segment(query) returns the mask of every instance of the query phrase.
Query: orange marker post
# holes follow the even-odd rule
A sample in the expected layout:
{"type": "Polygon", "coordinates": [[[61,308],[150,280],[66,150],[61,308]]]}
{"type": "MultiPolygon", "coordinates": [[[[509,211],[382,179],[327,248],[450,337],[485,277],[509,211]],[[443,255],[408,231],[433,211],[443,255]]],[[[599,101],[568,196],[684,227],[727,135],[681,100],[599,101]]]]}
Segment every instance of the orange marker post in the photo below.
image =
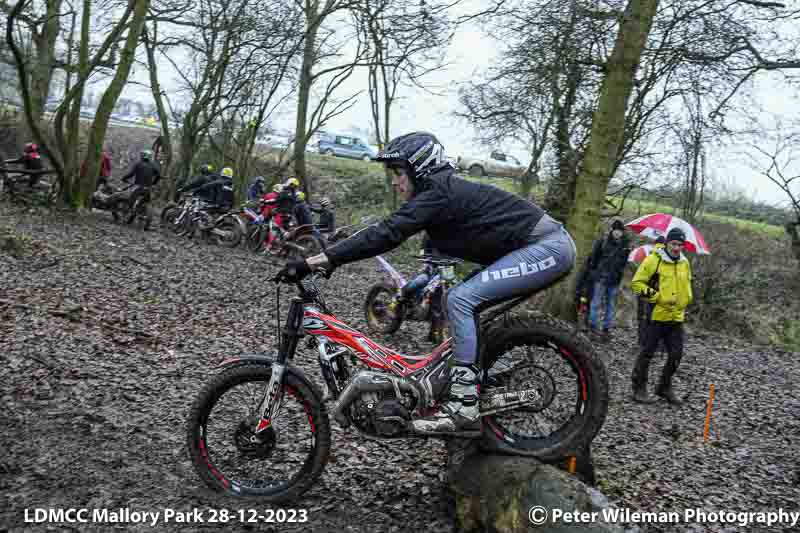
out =
{"type": "Polygon", "coordinates": [[[712,413],[712,410],[715,393],[715,388],[713,382],[710,386],[709,398],[707,402],[707,409],[705,421],[704,425],[703,438],[704,443],[708,441],[709,432],[712,413]]]}
{"type": "Polygon", "coordinates": [[[567,462],[567,469],[569,473],[574,474],[576,471],[576,456],[569,456],[567,462]]]}

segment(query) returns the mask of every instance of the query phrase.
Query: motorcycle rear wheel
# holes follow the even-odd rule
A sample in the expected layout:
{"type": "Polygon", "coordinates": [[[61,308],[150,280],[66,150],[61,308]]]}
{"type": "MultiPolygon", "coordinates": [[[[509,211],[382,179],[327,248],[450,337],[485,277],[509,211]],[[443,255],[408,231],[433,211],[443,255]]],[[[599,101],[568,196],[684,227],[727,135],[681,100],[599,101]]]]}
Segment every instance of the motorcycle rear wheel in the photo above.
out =
{"type": "Polygon", "coordinates": [[[216,244],[228,248],[235,248],[241,242],[242,236],[239,224],[237,221],[229,216],[227,216],[217,223],[211,231],[216,244]],[[224,232],[225,236],[219,235],[215,232],[217,231],[224,232]]]}
{"type": "Polygon", "coordinates": [[[576,334],[572,325],[544,314],[529,313],[521,316],[513,316],[487,324],[481,333],[483,360],[487,375],[480,394],[490,395],[494,392],[510,392],[534,389],[549,400],[544,408],[524,407],[483,417],[484,447],[491,451],[536,457],[543,461],[556,461],[571,455],[577,455],[590,443],[600,430],[607,414],[609,397],[606,369],[584,335],[576,334]]]}

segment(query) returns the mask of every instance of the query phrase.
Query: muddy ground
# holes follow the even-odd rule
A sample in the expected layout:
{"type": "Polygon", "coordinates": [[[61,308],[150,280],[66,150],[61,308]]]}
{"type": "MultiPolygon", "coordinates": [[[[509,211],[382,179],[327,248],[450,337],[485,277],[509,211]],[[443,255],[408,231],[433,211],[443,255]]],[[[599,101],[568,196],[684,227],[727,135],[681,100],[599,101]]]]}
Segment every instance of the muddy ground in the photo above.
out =
{"type": "MultiPolygon", "coordinates": [[[[29,213],[0,204],[0,224],[24,236],[23,248],[0,251],[0,531],[210,530],[220,524],[39,525],[23,521],[38,508],[125,508],[148,511],[207,509],[265,509],[259,502],[224,499],[204,489],[185,453],[185,425],[191,401],[225,357],[245,352],[271,352],[274,348],[274,287],[265,281],[276,269],[242,250],[227,250],[161,234],[115,225],[103,212],[86,215],[29,213]]],[[[634,355],[634,330],[619,329],[610,343],[599,347],[611,375],[611,402],[607,421],[592,447],[600,488],[619,505],[643,511],[679,511],[689,508],[733,511],[800,510],[800,355],[695,331],[689,334],[677,386],[687,403],[676,409],[661,403],[644,407],[630,402],[628,382],[634,355]],[[709,383],[717,388],[710,444],[701,443],[709,383]]],[[[305,524],[231,524],[261,531],[453,531],[452,506],[442,481],[446,455],[439,441],[398,440],[375,443],[342,430],[334,423],[334,453],[319,483],[293,506],[309,511],[305,524]]],[[[342,319],[360,330],[365,327],[361,306],[368,286],[379,279],[375,262],[369,261],[341,268],[325,286],[328,303],[342,319]]],[[[393,339],[374,337],[410,353],[430,350],[421,327],[405,325],[393,339]]],[[[642,531],[743,531],[735,524],[646,525],[642,531]]],[[[314,354],[306,350],[300,364],[314,373],[314,354]]],[[[748,528],[752,531],[790,531],[786,525],[748,528]]],[[[664,358],[657,356],[650,380],[655,382],[664,358]]]]}

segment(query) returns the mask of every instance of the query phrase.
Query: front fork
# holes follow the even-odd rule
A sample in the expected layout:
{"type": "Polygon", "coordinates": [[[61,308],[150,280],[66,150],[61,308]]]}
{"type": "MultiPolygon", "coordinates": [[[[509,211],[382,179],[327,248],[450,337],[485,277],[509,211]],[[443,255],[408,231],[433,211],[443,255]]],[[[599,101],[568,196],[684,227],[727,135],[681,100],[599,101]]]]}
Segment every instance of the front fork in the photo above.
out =
{"type": "Polygon", "coordinates": [[[269,428],[279,413],[284,392],[284,381],[288,363],[294,356],[299,339],[303,335],[302,322],[304,311],[302,297],[293,297],[291,302],[285,325],[282,333],[278,355],[276,361],[272,363],[270,380],[257,410],[261,415],[255,430],[256,435],[269,428]]]}

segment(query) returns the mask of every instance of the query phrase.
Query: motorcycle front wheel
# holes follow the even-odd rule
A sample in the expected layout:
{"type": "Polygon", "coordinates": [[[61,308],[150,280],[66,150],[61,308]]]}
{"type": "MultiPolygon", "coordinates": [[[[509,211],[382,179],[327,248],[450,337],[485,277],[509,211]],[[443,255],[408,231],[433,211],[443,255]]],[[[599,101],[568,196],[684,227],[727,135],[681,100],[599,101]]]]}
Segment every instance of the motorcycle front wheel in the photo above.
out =
{"type": "Polygon", "coordinates": [[[187,434],[188,453],[193,466],[205,484],[216,491],[232,496],[257,498],[264,502],[283,502],[295,500],[312,486],[322,472],[329,458],[331,444],[330,421],[319,391],[297,370],[287,367],[283,387],[283,398],[278,416],[273,419],[270,427],[257,434],[253,431],[260,419],[258,408],[268,385],[272,371],[271,364],[260,363],[239,364],[224,371],[213,379],[202,391],[191,409],[187,434]]]}
{"type": "Polygon", "coordinates": [[[385,334],[394,334],[400,327],[404,319],[405,313],[404,305],[394,301],[394,297],[397,293],[397,288],[386,283],[379,283],[372,286],[368,292],[364,304],[364,311],[366,320],[369,328],[373,331],[385,334]]]}

